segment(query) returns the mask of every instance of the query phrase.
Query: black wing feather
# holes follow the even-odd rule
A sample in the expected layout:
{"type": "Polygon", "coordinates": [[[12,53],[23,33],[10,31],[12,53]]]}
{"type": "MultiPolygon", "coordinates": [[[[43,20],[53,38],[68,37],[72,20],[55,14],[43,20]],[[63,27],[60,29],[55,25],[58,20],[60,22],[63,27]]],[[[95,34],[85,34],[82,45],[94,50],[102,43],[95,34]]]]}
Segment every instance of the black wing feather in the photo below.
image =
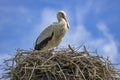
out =
{"type": "Polygon", "coordinates": [[[42,41],[38,44],[35,45],[34,49],[36,50],[40,50],[47,45],[48,41],[50,41],[52,38],[54,34],[54,32],[51,33],[53,34],[49,37],[48,37],[42,41]]]}

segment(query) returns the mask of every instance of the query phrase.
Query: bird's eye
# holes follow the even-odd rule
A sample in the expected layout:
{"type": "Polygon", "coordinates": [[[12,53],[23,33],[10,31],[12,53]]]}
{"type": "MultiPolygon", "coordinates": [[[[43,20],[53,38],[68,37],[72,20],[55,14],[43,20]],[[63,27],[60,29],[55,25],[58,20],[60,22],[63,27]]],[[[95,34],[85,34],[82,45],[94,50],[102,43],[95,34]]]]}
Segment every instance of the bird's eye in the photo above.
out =
{"type": "Polygon", "coordinates": [[[61,16],[64,17],[64,15],[65,14],[61,13],[61,16]]]}

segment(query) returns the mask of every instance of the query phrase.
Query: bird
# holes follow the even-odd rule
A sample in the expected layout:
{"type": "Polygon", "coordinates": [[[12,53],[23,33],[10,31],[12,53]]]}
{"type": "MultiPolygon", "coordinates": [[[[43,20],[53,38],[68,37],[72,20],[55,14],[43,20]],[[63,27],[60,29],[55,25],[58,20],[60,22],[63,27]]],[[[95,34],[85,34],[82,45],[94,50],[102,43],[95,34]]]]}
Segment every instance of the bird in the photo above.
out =
{"type": "Polygon", "coordinates": [[[61,11],[63,10],[57,12],[57,18],[58,22],[54,22],[52,23],[41,32],[37,39],[35,43],[34,50],[38,50],[42,52],[46,52],[53,49],[53,48],[58,46],[62,40],[62,39],[65,35],[67,31],[69,28],[69,24],[66,18],[66,14],[65,11],[61,11]]]}

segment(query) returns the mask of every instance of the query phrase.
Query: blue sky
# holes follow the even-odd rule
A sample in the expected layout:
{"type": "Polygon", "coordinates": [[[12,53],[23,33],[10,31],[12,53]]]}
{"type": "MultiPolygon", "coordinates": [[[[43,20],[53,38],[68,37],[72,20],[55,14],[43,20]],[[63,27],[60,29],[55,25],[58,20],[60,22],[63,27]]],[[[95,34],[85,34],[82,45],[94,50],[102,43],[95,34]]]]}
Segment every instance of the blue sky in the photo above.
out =
{"type": "Polygon", "coordinates": [[[56,17],[56,13],[60,10],[64,10],[66,12],[68,21],[69,21],[70,27],[70,28],[64,38],[60,46],[66,46],[70,44],[74,46],[79,46],[83,43],[86,45],[89,50],[89,51],[93,51],[97,49],[99,55],[105,56],[105,57],[109,56],[111,61],[115,63],[120,63],[120,58],[119,60],[120,54],[119,55],[120,49],[120,35],[119,37],[120,31],[120,8],[119,6],[120,0],[112,0],[114,1],[108,0],[59,0],[0,0],[0,58],[0,64],[2,63],[3,59],[7,59],[8,58],[15,54],[17,48],[28,49],[33,48],[36,39],[42,30],[46,27],[51,23],[57,21],[56,17]]]}

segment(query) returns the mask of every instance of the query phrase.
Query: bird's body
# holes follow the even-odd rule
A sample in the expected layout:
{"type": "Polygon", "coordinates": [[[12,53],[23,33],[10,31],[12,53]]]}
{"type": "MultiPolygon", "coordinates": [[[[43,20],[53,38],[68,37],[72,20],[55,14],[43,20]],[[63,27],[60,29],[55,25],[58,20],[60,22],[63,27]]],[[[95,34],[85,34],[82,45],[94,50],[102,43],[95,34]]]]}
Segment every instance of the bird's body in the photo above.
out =
{"type": "Polygon", "coordinates": [[[57,15],[58,21],[59,22],[55,22],[50,25],[44,30],[43,31],[39,36],[36,41],[36,43],[34,49],[36,50],[40,50],[41,52],[45,52],[53,48],[58,46],[60,43],[65,34],[69,27],[68,22],[67,23],[65,12],[61,11],[60,12],[59,11],[57,15]]]}

